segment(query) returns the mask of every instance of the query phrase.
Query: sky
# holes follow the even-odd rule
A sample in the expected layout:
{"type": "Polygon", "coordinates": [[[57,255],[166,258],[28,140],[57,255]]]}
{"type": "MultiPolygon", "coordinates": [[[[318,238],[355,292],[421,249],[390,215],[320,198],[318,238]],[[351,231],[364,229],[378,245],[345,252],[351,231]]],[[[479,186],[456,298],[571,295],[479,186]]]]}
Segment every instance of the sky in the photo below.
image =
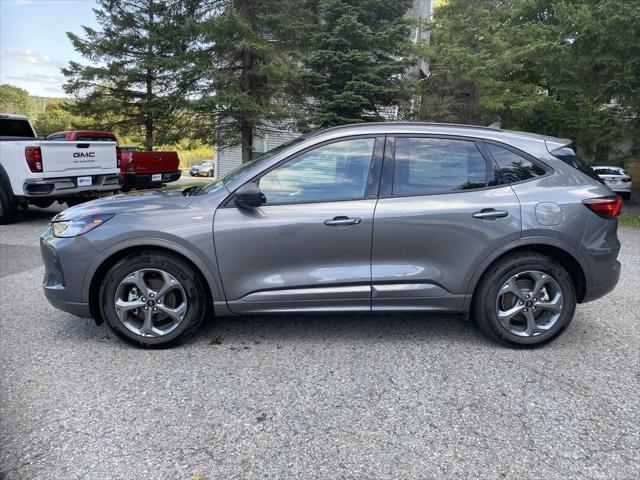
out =
{"type": "Polygon", "coordinates": [[[61,97],[65,96],[62,86],[65,82],[60,68],[72,60],[82,63],[84,58],[76,53],[66,34],[67,30],[81,35],[83,26],[97,27],[92,8],[97,4],[94,0],[0,0],[0,83],[8,83],[22,88],[28,91],[30,95],[53,97],[61,97]]]}

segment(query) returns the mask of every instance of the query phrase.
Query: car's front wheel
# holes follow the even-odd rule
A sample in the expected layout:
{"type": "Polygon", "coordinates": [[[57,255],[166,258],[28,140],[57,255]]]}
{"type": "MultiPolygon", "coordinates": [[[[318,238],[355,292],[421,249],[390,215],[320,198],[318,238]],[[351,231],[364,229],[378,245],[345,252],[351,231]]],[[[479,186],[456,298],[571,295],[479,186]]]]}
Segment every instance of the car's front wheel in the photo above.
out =
{"type": "Polygon", "coordinates": [[[485,273],[474,295],[473,312],[476,321],[481,330],[490,337],[508,346],[527,347],[537,346],[549,341],[557,336],[569,325],[575,312],[576,300],[574,287],[571,278],[565,269],[550,257],[542,254],[524,252],[507,256],[497,262],[485,273]]]}
{"type": "Polygon", "coordinates": [[[190,265],[176,256],[159,252],[140,253],[129,255],[117,262],[106,274],[100,289],[100,304],[101,314],[113,331],[122,338],[137,345],[153,347],[172,345],[184,339],[197,330],[202,322],[206,312],[206,294],[203,282],[190,265]]]}

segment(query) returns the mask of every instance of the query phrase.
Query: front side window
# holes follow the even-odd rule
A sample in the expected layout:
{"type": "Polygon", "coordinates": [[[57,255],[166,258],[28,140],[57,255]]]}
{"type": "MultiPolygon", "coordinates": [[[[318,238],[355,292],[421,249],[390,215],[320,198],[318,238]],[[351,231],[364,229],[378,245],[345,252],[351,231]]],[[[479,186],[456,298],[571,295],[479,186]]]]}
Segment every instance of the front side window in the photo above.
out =
{"type": "Polygon", "coordinates": [[[341,141],[321,146],[301,154],[272,170],[260,178],[259,186],[266,198],[266,204],[300,203],[325,201],[348,200],[364,198],[374,146],[375,138],[361,138],[341,141]]]}
{"type": "Polygon", "coordinates": [[[393,195],[421,195],[482,188],[487,185],[487,169],[485,160],[475,143],[471,141],[451,139],[398,137],[395,141],[395,155],[393,185],[393,195]]]}
{"type": "Polygon", "coordinates": [[[534,164],[520,155],[500,146],[493,144],[487,144],[487,147],[491,153],[503,177],[505,183],[513,183],[534,178],[546,174],[544,169],[534,164]]]}

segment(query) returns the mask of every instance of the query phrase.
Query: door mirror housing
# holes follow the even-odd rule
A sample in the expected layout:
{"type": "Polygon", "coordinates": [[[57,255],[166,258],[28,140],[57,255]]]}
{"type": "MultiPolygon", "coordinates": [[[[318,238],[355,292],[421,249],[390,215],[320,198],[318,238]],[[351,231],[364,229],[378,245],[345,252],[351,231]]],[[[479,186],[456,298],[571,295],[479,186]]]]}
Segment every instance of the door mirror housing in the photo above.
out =
{"type": "Polygon", "coordinates": [[[266,197],[260,189],[258,185],[254,183],[247,183],[239,188],[234,195],[234,201],[237,206],[244,208],[254,208],[259,207],[265,203],[266,203],[266,197]]]}

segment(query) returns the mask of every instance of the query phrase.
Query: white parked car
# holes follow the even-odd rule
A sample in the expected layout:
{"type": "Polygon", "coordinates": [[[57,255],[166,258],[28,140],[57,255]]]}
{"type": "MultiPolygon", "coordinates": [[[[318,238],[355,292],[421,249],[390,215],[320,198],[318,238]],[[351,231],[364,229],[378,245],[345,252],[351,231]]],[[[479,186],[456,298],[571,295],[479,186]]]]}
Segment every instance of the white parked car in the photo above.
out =
{"type": "Polygon", "coordinates": [[[623,168],[611,166],[594,166],[593,169],[598,175],[615,193],[620,195],[625,200],[629,200],[631,195],[632,187],[632,178],[623,168]]]}

